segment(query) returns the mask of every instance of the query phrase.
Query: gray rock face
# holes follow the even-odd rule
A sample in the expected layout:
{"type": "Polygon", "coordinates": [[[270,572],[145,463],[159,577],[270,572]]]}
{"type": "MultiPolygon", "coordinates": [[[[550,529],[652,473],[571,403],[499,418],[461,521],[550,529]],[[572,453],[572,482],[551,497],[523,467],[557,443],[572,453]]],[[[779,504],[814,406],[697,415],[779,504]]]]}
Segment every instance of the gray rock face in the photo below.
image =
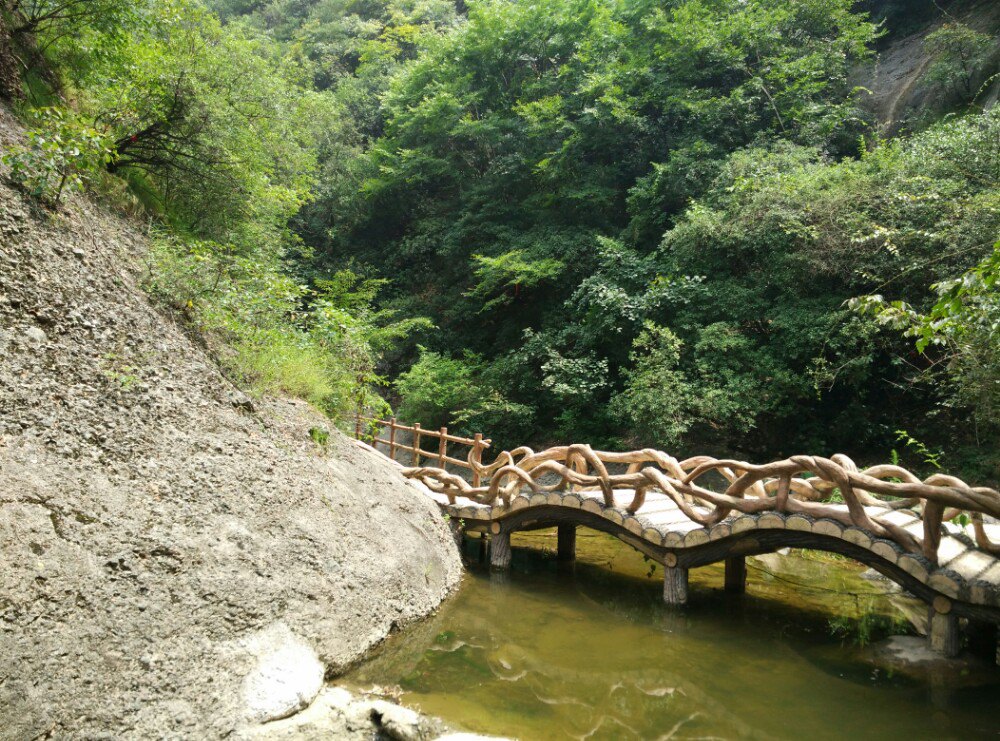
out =
{"type": "MultiPolygon", "coordinates": [[[[0,182],[0,695],[0,737],[209,737],[226,735],[302,706],[312,698],[322,672],[332,675],[358,658],[394,628],[429,613],[461,577],[457,550],[436,508],[381,460],[334,432],[324,447],[310,440],[309,428],[330,424],[301,402],[243,398],[218,372],[210,356],[177,325],[152,307],[138,283],[146,240],[130,226],[84,200],[76,200],[54,217],[34,216],[32,204],[0,182]],[[29,326],[45,335],[27,336],[29,326]]],[[[16,133],[10,119],[0,110],[0,148],[16,133]]]]}
{"type": "Polygon", "coordinates": [[[29,327],[24,330],[24,335],[28,343],[29,344],[37,346],[42,345],[47,341],[47,337],[44,331],[36,327],[29,327]]]}

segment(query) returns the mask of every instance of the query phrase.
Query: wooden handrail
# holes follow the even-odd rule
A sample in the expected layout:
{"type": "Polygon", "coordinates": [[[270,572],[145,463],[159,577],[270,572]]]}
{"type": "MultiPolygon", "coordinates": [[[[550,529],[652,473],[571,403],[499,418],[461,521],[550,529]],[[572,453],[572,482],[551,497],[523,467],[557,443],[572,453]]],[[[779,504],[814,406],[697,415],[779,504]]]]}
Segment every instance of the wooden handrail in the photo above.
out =
{"type": "MultiPolygon", "coordinates": [[[[914,473],[895,465],[879,465],[861,471],[848,456],[797,456],[763,465],[701,456],[680,461],[661,451],[650,449],[619,453],[596,451],[587,445],[568,445],[537,452],[525,447],[501,452],[491,464],[483,465],[480,458],[471,454],[465,467],[473,469],[473,483],[447,472],[446,467],[418,466],[404,470],[404,475],[419,480],[434,491],[446,495],[452,504],[460,496],[485,504],[507,504],[520,488],[529,487],[535,494],[566,489],[601,492],[606,506],[619,507],[614,492],[630,491],[632,502],[623,508],[632,515],[644,505],[647,491],[660,491],[670,497],[687,518],[705,527],[716,525],[732,513],[755,514],[774,512],[832,519],[862,529],[874,537],[891,540],[907,551],[921,554],[936,565],[943,524],[967,513],[977,548],[1000,558],[1000,543],[993,543],[986,533],[983,516],[1000,517],[1000,492],[986,487],[972,487],[955,477],[935,474],[922,481],[914,473]],[[916,513],[918,506],[923,525],[922,538],[885,515],[885,510],[909,509],[916,513]],[[719,473],[728,484],[723,491],[715,491],[704,477],[719,473]],[[609,474],[606,464],[629,464],[625,474],[609,474]],[[845,507],[825,501],[838,492],[845,507]]],[[[423,450],[415,459],[439,457],[423,450]]]]}
{"type": "Polygon", "coordinates": [[[411,425],[400,424],[394,417],[387,420],[358,414],[355,420],[355,437],[360,440],[366,440],[372,444],[381,444],[387,446],[389,450],[388,457],[396,461],[396,450],[406,451],[412,454],[411,462],[414,467],[421,466],[421,459],[437,461],[439,468],[446,471],[449,464],[472,471],[473,486],[480,486],[482,482],[481,461],[483,451],[490,448],[491,440],[484,438],[480,432],[472,438],[461,437],[449,433],[445,426],[436,431],[424,429],[418,422],[411,425]],[[468,458],[464,460],[448,455],[448,443],[452,443],[470,447],[468,458]],[[422,448],[420,442],[423,436],[439,440],[438,450],[434,452],[422,448]],[[408,445],[398,442],[396,438],[396,431],[410,432],[413,436],[412,445],[408,445]],[[363,434],[363,423],[367,423],[377,428],[373,434],[367,435],[363,434]],[[388,437],[384,438],[379,436],[383,427],[388,429],[388,437]]]}
{"type": "Polygon", "coordinates": [[[356,435],[360,435],[360,422],[367,422],[373,423],[379,426],[389,427],[398,430],[413,432],[419,431],[422,436],[431,437],[437,439],[442,437],[448,441],[470,446],[481,444],[484,449],[488,449],[492,441],[488,439],[484,439],[481,434],[477,433],[476,438],[469,438],[453,435],[447,432],[447,428],[443,427],[440,431],[435,431],[422,427],[418,424],[410,426],[395,422],[395,418],[388,420],[364,416],[357,416],[356,435]]]}

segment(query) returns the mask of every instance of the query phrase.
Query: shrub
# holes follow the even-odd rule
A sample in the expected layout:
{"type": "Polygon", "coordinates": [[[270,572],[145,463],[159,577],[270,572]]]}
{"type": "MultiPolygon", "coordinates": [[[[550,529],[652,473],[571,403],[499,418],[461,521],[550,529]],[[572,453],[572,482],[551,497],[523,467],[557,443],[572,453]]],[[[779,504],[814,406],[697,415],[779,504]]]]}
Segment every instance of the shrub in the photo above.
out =
{"type": "Polygon", "coordinates": [[[981,71],[985,66],[994,47],[994,40],[987,34],[979,32],[960,23],[949,23],[929,34],[924,43],[926,51],[930,54],[933,60],[927,71],[927,78],[951,90],[965,102],[971,102],[976,96],[975,82],[981,71]]]}
{"type": "Polygon", "coordinates": [[[58,205],[66,193],[82,190],[87,181],[106,168],[113,158],[112,151],[104,135],[95,129],[79,121],[74,115],[58,108],[44,108],[35,113],[41,125],[27,133],[27,144],[14,146],[0,158],[11,169],[10,178],[33,196],[52,206],[58,205]]]}
{"type": "Polygon", "coordinates": [[[373,389],[385,382],[374,372],[380,351],[422,325],[421,321],[392,322],[389,313],[372,311],[369,304],[380,284],[363,281],[345,271],[316,291],[281,272],[279,254],[268,260],[259,254],[249,259],[238,254],[235,248],[217,243],[164,237],[155,240],[146,286],[154,295],[182,312],[207,335],[221,339],[218,350],[221,364],[234,380],[258,393],[282,393],[303,398],[334,417],[343,419],[357,410],[374,409],[381,413],[386,405],[373,389]]]}
{"type": "Polygon", "coordinates": [[[403,399],[397,413],[404,419],[415,421],[429,427],[439,427],[449,424],[457,412],[471,408],[477,404],[479,397],[479,390],[474,380],[477,363],[474,358],[454,359],[421,347],[419,360],[406,372],[400,375],[395,384],[397,390],[403,399]]]}

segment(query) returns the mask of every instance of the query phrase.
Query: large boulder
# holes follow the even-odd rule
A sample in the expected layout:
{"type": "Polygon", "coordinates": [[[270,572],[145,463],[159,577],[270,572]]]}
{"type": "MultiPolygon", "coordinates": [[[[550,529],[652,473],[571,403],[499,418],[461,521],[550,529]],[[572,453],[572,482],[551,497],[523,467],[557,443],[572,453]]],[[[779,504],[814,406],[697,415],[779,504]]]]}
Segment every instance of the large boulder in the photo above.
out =
{"type": "MultiPolygon", "coordinates": [[[[461,578],[458,551],[435,505],[404,480],[391,465],[333,430],[324,446],[311,439],[310,429],[331,424],[302,402],[245,398],[220,373],[208,352],[180,326],[152,306],[137,282],[146,243],[143,233],[90,202],[77,200],[57,214],[39,213],[25,197],[0,183],[0,564],[0,737],[163,737],[224,735],[294,711],[312,701],[321,680],[355,661],[393,629],[431,612],[461,578]]],[[[16,133],[13,122],[0,112],[0,147],[16,133]]]]}

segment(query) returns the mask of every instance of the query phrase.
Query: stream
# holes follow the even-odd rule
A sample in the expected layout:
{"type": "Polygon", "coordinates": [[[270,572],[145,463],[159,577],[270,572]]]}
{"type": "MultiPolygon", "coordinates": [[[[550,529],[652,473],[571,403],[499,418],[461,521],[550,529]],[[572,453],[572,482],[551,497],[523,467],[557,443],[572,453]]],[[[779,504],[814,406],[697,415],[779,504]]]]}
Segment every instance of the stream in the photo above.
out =
{"type": "Polygon", "coordinates": [[[514,559],[511,574],[496,575],[477,560],[478,541],[466,539],[467,574],[460,590],[433,617],[389,639],[371,659],[345,676],[340,683],[363,690],[376,686],[408,705],[468,731],[530,739],[836,739],[1000,738],[1000,670],[993,666],[910,675],[875,667],[868,642],[913,629],[905,616],[920,617],[925,608],[888,585],[862,577],[863,566],[836,557],[800,552],[749,559],[747,595],[724,594],[722,564],[691,571],[690,605],[678,611],[662,604],[662,569],[611,536],[579,529],[575,564],[560,564],[555,558],[555,531],[518,534],[513,537],[514,559]]]}

